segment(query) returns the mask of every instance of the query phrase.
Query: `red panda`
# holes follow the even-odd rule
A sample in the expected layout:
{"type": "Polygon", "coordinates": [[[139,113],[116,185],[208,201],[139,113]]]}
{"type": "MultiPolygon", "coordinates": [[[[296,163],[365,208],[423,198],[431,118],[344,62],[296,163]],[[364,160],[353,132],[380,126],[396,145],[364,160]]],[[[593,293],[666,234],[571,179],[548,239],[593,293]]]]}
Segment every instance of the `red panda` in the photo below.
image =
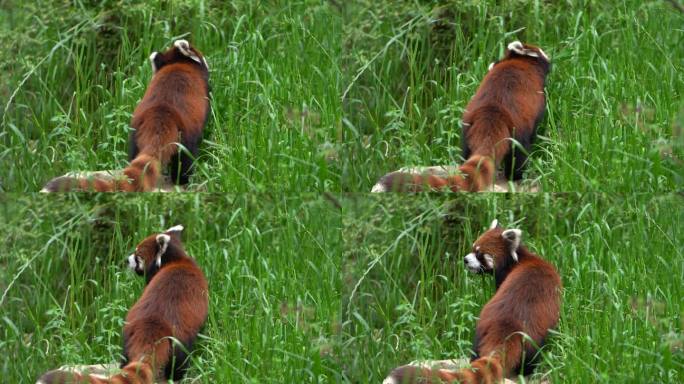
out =
{"type": "Polygon", "coordinates": [[[152,383],[158,380],[178,380],[184,375],[187,359],[187,354],[206,319],[208,310],[208,284],[204,275],[194,260],[185,253],[180,240],[180,233],[184,228],[179,225],[169,229],[163,233],[149,236],[138,244],[133,254],[128,257],[128,266],[138,274],[146,277],[146,285],[141,297],[128,312],[123,330],[124,347],[120,373],[109,378],[98,375],[87,375],[59,370],[47,372],[38,380],[36,384],[81,383],[103,384],[108,383],[114,384],[123,383],[135,384],[152,383]],[[183,346],[175,346],[172,338],[180,342],[183,346]]]}
{"type": "Polygon", "coordinates": [[[467,106],[462,119],[462,155],[466,162],[459,168],[460,174],[446,177],[431,175],[415,175],[400,171],[390,173],[382,177],[373,188],[373,192],[401,191],[406,192],[418,192],[426,190],[481,191],[492,185],[496,177],[497,168],[503,163],[505,176],[512,180],[520,180],[526,160],[526,154],[529,150],[536,133],[536,127],[545,114],[545,98],[544,89],[546,77],[550,69],[550,60],[541,48],[515,41],[508,45],[503,59],[490,65],[490,69],[477,91],[467,106]],[[513,140],[517,141],[524,149],[512,145],[513,140]]]}
{"type": "Polygon", "coordinates": [[[464,257],[465,265],[471,272],[493,274],[497,288],[494,295],[483,308],[476,326],[473,350],[475,354],[471,361],[471,367],[458,370],[433,369],[425,366],[407,365],[394,369],[382,384],[436,383],[440,382],[469,384],[496,383],[521,373],[527,375],[531,373],[538,353],[550,330],[557,325],[559,318],[562,285],[560,277],[553,265],[528,250],[521,242],[522,232],[518,229],[501,229],[495,219],[489,229],[476,240],[470,253],[464,257]]]}
{"type": "Polygon", "coordinates": [[[201,53],[184,40],[177,40],[170,49],[163,53],[155,52],[151,54],[150,61],[154,74],[145,94],[133,113],[131,123],[132,131],[129,138],[129,166],[123,170],[124,178],[109,180],[98,178],[89,179],[64,176],[53,179],[44,187],[43,191],[51,192],[78,190],[142,192],[157,189],[161,178],[162,167],[169,165],[171,178],[178,184],[184,185],[188,183],[193,160],[197,155],[199,145],[209,112],[209,102],[208,65],[201,53]],[[190,154],[179,149],[176,143],[180,143],[190,154]]]}

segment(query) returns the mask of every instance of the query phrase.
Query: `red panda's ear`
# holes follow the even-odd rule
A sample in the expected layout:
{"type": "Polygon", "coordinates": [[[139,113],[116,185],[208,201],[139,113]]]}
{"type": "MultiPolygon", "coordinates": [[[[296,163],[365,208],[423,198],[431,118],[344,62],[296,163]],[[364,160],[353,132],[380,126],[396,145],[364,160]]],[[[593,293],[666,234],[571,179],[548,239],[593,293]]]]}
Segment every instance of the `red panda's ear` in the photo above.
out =
{"type": "Polygon", "coordinates": [[[507,50],[514,52],[520,55],[525,55],[525,49],[523,45],[520,41],[514,41],[510,43],[509,43],[507,47],[507,50]]]}
{"type": "Polygon", "coordinates": [[[199,64],[204,64],[200,58],[194,51],[191,47],[187,40],[182,39],[180,40],[176,40],[173,45],[185,56],[195,61],[199,64]]]}
{"type": "Polygon", "coordinates": [[[501,235],[504,240],[508,243],[512,258],[517,262],[518,260],[518,256],[516,251],[520,244],[521,240],[522,231],[519,229],[510,229],[503,231],[501,235]]]}
{"type": "Polygon", "coordinates": [[[179,225],[181,224],[177,225],[176,225],[170,228],[163,232],[167,233],[176,232],[181,233],[184,229],[183,225],[179,225]]]}
{"type": "Polygon", "coordinates": [[[165,234],[160,234],[156,236],[156,241],[158,245],[158,250],[156,256],[155,256],[157,267],[161,267],[161,259],[163,255],[166,251],[168,247],[168,245],[171,239],[169,235],[165,234]]]}
{"type": "Polygon", "coordinates": [[[176,225],[164,231],[164,233],[177,238],[177,240],[180,240],[180,237],[181,233],[184,229],[185,228],[181,225],[176,225]]]}
{"type": "Polygon", "coordinates": [[[500,227],[498,223],[498,220],[496,219],[494,219],[490,225],[490,230],[493,229],[498,228],[500,227]]]}
{"type": "Polygon", "coordinates": [[[158,71],[159,67],[156,62],[156,59],[158,55],[158,52],[153,52],[149,57],[150,63],[154,74],[155,73],[158,71]]]}

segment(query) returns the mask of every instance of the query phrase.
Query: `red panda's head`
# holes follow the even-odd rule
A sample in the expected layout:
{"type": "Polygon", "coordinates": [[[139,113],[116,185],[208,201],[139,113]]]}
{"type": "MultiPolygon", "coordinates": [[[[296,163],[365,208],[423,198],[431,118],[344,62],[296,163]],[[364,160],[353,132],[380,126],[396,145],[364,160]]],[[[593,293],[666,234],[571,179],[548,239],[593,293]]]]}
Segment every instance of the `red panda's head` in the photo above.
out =
{"type": "Polygon", "coordinates": [[[494,220],[489,229],[475,241],[472,248],[472,252],[465,256],[464,261],[466,266],[471,272],[478,273],[492,273],[498,268],[504,268],[518,262],[518,255],[516,251],[520,245],[522,232],[518,229],[504,229],[499,226],[497,220],[494,220]]]}
{"type": "Polygon", "coordinates": [[[505,58],[509,58],[517,56],[525,56],[542,59],[548,63],[550,62],[550,59],[541,48],[533,45],[528,44],[524,44],[519,41],[515,41],[508,44],[505,54],[505,58]]]}
{"type": "Polygon", "coordinates": [[[190,45],[188,41],[181,39],[174,42],[172,47],[164,52],[153,52],[150,56],[150,61],[154,74],[167,65],[177,63],[187,63],[199,67],[204,72],[208,72],[208,65],[201,52],[190,45]]]}
{"type": "Polygon", "coordinates": [[[506,60],[521,57],[530,57],[548,71],[551,62],[549,56],[539,47],[533,45],[521,43],[520,41],[514,41],[509,43],[505,51],[504,56],[501,60],[490,64],[489,69],[490,70],[497,64],[506,60]]]}
{"type": "Polygon", "coordinates": [[[183,229],[183,225],[176,225],[162,233],[149,236],[140,242],[135,248],[135,252],[127,258],[129,268],[139,275],[143,275],[147,274],[151,276],[171,258],[177,253],[173,250],[180,248],[180,234],[183,229]]]}

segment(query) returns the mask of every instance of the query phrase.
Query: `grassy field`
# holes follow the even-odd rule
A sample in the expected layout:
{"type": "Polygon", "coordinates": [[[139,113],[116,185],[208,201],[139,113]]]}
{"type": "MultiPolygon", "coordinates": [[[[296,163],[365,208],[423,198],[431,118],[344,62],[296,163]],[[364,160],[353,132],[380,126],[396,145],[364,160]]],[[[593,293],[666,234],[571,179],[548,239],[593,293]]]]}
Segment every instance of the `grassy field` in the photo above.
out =
{"type": "Polygon", "coordinates": [[[417,0],[394,2],[358,1],[347,12],[343,26],[345,38],[343,60],[349,80],[344,86],[345,150],[350,160],[342,172],[343,189],[349,191],[368,191],[383,174],[405,166],[424,165],[451,165],[460,163],[460,121],[464,108],[484,76],[490,63],[500,58],[506,45],[516,39],[541,46],[551,56],[553,67],[547,82],[547,115],[540,127],[538,143],[533,150],[526,178],[537,180],[542,190],[547,192],[594,191],[627,193],[643,191],[658,192],[682,187],[684,162],[684,118],[675,128],[675,115],[684,108],[684,54],[681,48],[684,43],[683,14],[678,12],[665,1],[508,1],[446,0],[435,2],[417,0]]]}
{"type": "Polygon", "coordinates": [[[4,356],[0,361],[0,371],[3,383],[33,383],[42,372],[66,364],[89,364],[117,362],[122,351],[120,334],[126,312],[142,292],[143,280],[126,269],[125,259],[143,237],[179,223],[185,226],[183,237],[186,250],[202,267],[210,283],[210,311],[207,323],[199,339],[188,374],[189,382],[210,383],[235,383],[340,382],[339,353],[341,273],[339,269],[341,246],[339,209],[325,199],[316,197],[278,198],[269,195],[238,197],[211,195],[167,195],[133,199],[103,195],[86,198],[73,196],[46,200],[43,196],[23,197],[3,195],[0,199],[0,228],[3,232],[0,277],[1,309],[0,346],[4,356]]]}
{"type": "Polygon", "coordinates": [[[228,192],[261,190],[298,191],[339,190],[339,134],[341,118],[341,74],[338,58],[341,47],[341,16],[335,8],[317,1],[146,1],[73,1],[38,0],[29,1],[0,1],[0,35],[8,52],[0,62],[0,148],[0,162],[14,165],[0,169],[0,191],[38,191],[46,181],[67,171],[123,168],[127,162],[127,142],[130,118],[152,75],[148,59],[150,52],[167,49],[176,38],[186,38],[204,53],[209,64],[213,110],[206,131],[191,189],[228,192]]]}
{"type": "Polygon", "coordinates": [[[635,191],[665,192],[684,186],[684,116],[677,125],[675,115],[683,110],[684,70],[682,15],[664,1],[516,1],[502,2],[467,0],[417,1],[237,1],[227,2],[192,0],[137,2],[130,0],[92,2],[43,0],[24,2],[13,0],[0,2],[0,35],[11,53],[0,60],[1,162],[15,165],[0,169],[0,191],[37,191],[49,179],[68,171],[113,169],[125,166],[130,116],[152,75],[147,58],[153,50],[162,50],[178,37],[187,38],[204,52],[210,65],[213,110],[190,189],[217,192],[266,191],[368,191],[379,177],[402,166],[460,164],[460,119],[465,105],[486,72],[487,65],[500,57],[506,44],[515,39],[538,44],[552,56],[554,66],[547,85],[548,109],[527,175],[547,192],[600,191],[627,193],[635,191]]]}
{"type": "Polygon", "coordinates": [[[682,282],[684,278],[684,232],[681,226],[682,197],[677,195],[614,197],[603,195],[566,194],[562,196],[494,195],[452,200],[423,196],[410,201],[389,197],[381,199],[349,198],[343,206],[345,253],[344,260],[343,328],[344,374],[352,383],[379,383],[392,368],[419,359],[469,358],[475,323],[483,305],[494,293],[494,278],[473,275],[465,270],[462,259],[474,241],[496,217],[505,228],[517,227],[523,230],[523,242],[556,266],[563,280],[564,291],[560,325],[545,350],[537,375],[546,377],[553,383],[678,383],[684,380],[684,307],[682,282]]]}

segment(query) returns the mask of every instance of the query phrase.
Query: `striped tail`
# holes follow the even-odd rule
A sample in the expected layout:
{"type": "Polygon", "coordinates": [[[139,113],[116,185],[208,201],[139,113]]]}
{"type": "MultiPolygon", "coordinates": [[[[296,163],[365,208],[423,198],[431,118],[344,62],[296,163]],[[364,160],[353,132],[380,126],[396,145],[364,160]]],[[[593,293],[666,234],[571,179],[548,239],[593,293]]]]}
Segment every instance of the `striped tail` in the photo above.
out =
{"type": "Polygon", "coordinates": [[[496,165],[493,159],[489,156],[477,155],[472,155],[459,169],[460,174],[451,176],[443,176],[428,174],[425,175],[409,173],[400,171],[390,173],[382,177],[373,188],[371,192],[408,192],[412,193],[428,191],[450,191],[455,192],[464,191],[475,192],[484,190],[493,184],[496,169],[496,165]]]}
{"type": "Polygon", "coordinates": [[[50,371],[41,376],[35,384],[150,384],[154,383],[154,376],[153,369],[148,363],[137,361],[129,364],[122,368],[120,373],[110,377],[98,374],[76,372],[62,369],[50,371]]]}
{"type": "Polygon", "coordinates": [[[483,384],[498,384],[504,382],[504,371],[498,358],[494,357],[483,357],[475,360],[471,363],[469,368],[459,369],[461,370],[435,369],[423,366],[411,365],[407,365],[395,368],[383,382],[383,384],[436,384],[440,383],[483,384]]]}
{"type": "Polygon", "coordinates": [[[113,178],[97,178],[99,177],[88,178],[69,176],[61,176],[49,181],[40,192],[58,192],[81,191],[110,192],[144,192],[157,189],[161,174],[161,166],[160,162],[156,157],[141,152],[123,171],[123,177],[113,178]]]}

